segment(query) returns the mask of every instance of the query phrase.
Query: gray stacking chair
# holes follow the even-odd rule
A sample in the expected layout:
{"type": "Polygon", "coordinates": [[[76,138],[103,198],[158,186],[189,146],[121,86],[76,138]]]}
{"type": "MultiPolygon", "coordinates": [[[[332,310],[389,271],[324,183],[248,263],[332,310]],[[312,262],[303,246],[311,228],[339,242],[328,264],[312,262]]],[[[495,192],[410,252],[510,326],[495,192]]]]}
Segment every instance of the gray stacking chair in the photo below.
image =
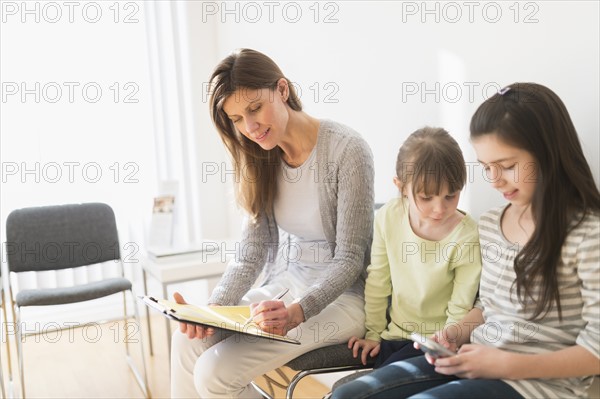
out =
{"type": "MultiPolygon", "coordinates": [[[[24,208],[10,212],[6,222],[6,233],[7,237],[6,250],[9,274],[25,272],[35,272],[73,268],[111,261],[118,261],[121,277],[61,288],[28,289],[20,290],[14,297],[13,288],[9,277],[9,296],[13,302],[13,317],[17,325],[21,325],[20,308],[30,306],[45,306],[67,304],[92,300],[123,292],[124,319],[127,320],[126,291],[131,293],[136,322],[140,325],[139,316],[131,282],[125,278],[114,212],[108,205],[100,203],[81,204],[24,208]]],[[[143,343],[140,335],[140,343],[143,372],[143,379],[133,362],[126,339],[126,358],[129,366],[146,397],[151,397],[148,387],[143,343]]],[[[25,386],[21,329],[18,327],[16,337],[18,361],[23,398],[25,396],[25,386]]]]}

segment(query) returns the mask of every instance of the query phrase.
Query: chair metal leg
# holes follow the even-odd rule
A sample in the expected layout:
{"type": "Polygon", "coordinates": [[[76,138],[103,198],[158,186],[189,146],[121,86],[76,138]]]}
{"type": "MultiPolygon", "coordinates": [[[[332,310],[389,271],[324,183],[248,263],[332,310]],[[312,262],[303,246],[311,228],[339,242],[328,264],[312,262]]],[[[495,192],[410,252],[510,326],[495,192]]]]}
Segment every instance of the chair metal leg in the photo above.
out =
{"type": "Polygon", "coordinates": [[[280,367],[274,370],[282,380],[283,382],[278,381],[267,374],[264,374],[263,377],[272,396],[275,396],[274,391],[275,387],[279,388],[285,391],[290,384],[290,380],[288,376],[284,373],[280,367]]]}
{"type": "Polygon", "coordinates": [[[263,398],[264,399],[274,399],[274,394],[272,393],[268,393],[259,386],[253,381],[251,384],[255,390],[259,392],[263,398]]]}
{"type": "MultiPolygon", "coordinates": [[[[7,325],[8,321],[7,316],[6,307],[4,299],[4,293],[0,286],[0,299],[2,314],[3,325],[2,327],[1,336],[5,337],[6,351],[8,370],[9,386],[12,385],[12,361],[10,351],[9,339],[7,325]]],[[[0,381],[2,394],[2,398],[7,398],[6,388],[4,382],[4,377],[2,373],[2,368],[0,363],[0,381]]]]}
{"type": "Polygon", "coordinates": [[[278,368],[273,371],[276,372],[283,382],[279,382],[270,376],[266,374],[262,376],[265,380],[268,391],[262,388],[256,383],[252,380],[251,385],[266,399],[275,399],[275,387],[279,388],[286,391],[290,383],[290,379],[281,368],[278,368]]]}
{"type": "Polygon", "coordinates": [[[274,370],[279,376],[283,381],[283,383],[278,381],[266,374],[262,376],[265,380],[267,386],[268,392],[262,388],[256,383],[252,380],[251,385],[266,399],[275,399],[275,391],[274,387],[277,387],[285,391],[290,383],[290,379],[280,367],[274,370]]]}
{"type": "MultiPolygon", "coordinates": [[[[134,317],[140,333],[139,344],[141,351],[141,357],[143,373],[142,377],[136,367],[130,354],[127,335],[125,336],[126,354],[127,361],[130,368],[133,373],[136,380],[146,398],[151,398],[151,394],[149,388],[147,374],[143,340],[142,333],[142,324],[139,315],[135,296],[132,290],[130,291],[133,301],[134,317]]],[[[127,326],[127,322],[126,301],[125,292],[123,292],[124,296],[124,312],[125,310],[124,318],[125,326],[127,326]]]]}
{"type": "Polygon", "coordinates": [[[356,370],[364,367],[358,366],[338,366],[340,367],[319,368],[307,370],[303,370],[297,373],[291,380],[286,391],[286,399],[293,399],[293,393],[296,387],[300,380],[310,375],[314,374],[318,374],[334,372],[347,371],[356,370]]]}
{"type": "Polygon", "coordinates": [[[24,374],[23,353],[23,347],[21,327],[21,319],[20,310],[18,306],[14,303],[13,310],[13,316],[16,323],[16,329],[15,327],[16,335],[15,334],[17,351],[18,364],[20,379],[22,398],[25,399],[26,395],[24,374]]]}
{"type": "Polygon", "coordinates": [[[125,333],[124,342],[125,343],[127,356],[129,356],[129,340],[127,334],[128,313],[127,312],[127,298],[126,291],[122,291],[123,299],[123,320],[125,333]]]}

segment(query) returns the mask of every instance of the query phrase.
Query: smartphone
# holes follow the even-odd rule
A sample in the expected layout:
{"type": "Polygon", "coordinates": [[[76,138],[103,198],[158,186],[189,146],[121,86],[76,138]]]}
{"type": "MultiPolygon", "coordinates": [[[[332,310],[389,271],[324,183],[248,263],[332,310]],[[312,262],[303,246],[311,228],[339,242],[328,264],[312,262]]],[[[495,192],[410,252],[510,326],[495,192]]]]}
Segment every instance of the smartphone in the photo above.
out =
{"type": "Polygon", "coordinates": [[[449,357],[457,354],[453,352],[447,348],[440,344],[415,332],[411,334],[411,339],[415,342],[419,343],[421,350],[426,353],[431,354],[429,355],[434,358],[449,357]]]}

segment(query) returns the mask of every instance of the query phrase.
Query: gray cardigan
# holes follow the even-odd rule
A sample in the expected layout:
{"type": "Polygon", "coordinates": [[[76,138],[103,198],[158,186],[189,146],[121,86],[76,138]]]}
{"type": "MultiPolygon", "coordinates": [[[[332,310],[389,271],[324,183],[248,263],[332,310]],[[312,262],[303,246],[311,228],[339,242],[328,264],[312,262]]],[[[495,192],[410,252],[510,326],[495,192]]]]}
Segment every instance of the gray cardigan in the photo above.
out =
{"type": "MultiPolygon", "coordinates": [[[[329,120],[321,120],[316,144],[317,150],[319,204],[324,233],[331,249],[332,259],[329,270],[306,291],[299,301],[307,320],[321,311],[344,292],[348,291],[364,296],[364,281],[369,258],[373,227],[374,182],[374,169],[372,153],[368,145],[357,132],[346,126],[329,120]]],[[[260,215],[254,222],[249,217],[244,224],[241,241],[235,258],[230,263],[208,302],[223,305],[236,305],[255,282],[264,268],[265,285],[286,269],[286,265],[276,261],[279,244],[279,234],[278,227],[272,213],[260,215]]]]}

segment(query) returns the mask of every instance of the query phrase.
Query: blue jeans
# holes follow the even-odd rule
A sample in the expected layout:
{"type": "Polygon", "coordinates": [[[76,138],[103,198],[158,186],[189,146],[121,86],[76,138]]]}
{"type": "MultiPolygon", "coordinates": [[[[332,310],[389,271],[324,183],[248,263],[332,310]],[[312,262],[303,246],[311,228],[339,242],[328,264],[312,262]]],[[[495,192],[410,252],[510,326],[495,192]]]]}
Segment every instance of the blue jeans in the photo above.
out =
{"type": "Polygon", "coordinates": [[[448,376],[436,373],[433,366],[426,362],[424,355],[403,361],[396,362],[376,370],[369,374],[341,386],[333,391],[332,399],[350,399],[385,398],[438,399],[475,398],[498,399],[523,399],[523,397],[509,385],[500,380],[472,379],[460,379],[454,376],[448,376]]]}

